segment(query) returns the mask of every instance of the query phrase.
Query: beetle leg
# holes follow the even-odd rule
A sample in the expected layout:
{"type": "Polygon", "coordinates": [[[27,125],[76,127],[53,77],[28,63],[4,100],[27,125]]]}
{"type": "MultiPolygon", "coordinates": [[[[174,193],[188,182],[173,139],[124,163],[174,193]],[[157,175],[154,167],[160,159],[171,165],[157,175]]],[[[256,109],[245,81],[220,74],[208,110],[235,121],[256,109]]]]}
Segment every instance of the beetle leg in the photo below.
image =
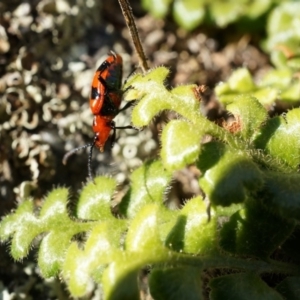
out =
{"type": "Polygon", "coordinates": [[[123,108],[119,109],[118,112],[119,113],[129,108],[134,105],[134,104],[136,100],[131,100],[129,101],[125,104],[123,108]]]}

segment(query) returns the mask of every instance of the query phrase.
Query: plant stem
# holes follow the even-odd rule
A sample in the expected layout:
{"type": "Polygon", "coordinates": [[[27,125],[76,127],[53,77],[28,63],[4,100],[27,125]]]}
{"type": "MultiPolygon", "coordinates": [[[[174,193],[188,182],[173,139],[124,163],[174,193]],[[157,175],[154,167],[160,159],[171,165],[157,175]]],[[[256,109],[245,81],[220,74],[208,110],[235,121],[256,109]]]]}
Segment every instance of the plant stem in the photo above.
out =
{"type": "Polygon", "coordinates": [[[202,131],[204,127],[205,134],[209,134],[213,137],[225,142],[232,148],[243,151],[253,158],[259,165],[264,166],[269,166],[269,168],[271,164],[273,170],[286,173],[294,172],[294,170],[283,161],[278,158],[275,159],[269,156],[260,149],[255,149],[250,142],[248,143],[244,140],[234,135],[223,128],[217,125],[206,119],[203,115],[199,114],[195,114],[193,121],[196,124],[201,124],[201,126],[198,126],[202,131]]]}
{"type": "Polygon", "coordinates": [[[128,28],[136,51],[139,59],[139,63],[144,73],[149,69],[147,62],[147,61],[140,39],[136,25],[134,19],[131,6],[130,5],[128,1],[129,0],[119,0],[119,4],[121,8],[124,18],[128,28]]]}
{"type": "Polygon", "coordinates": [[[190,265],[196,267],[198,266],[203,269],[210,269],[212,268],[217,269],[224,268],[233,269],[237,269],[242,271],[246,271],[260,273],[276,273],[292,275],[300,275],[300,270],[298,266],[276,261],[270,259],[268,262],[249,258],[239,258],[221,255],[207,256],[192,257],[179,254],[177,255],[175,254],[172,260],[173,265],[176,259],[176,263],[181,263],[186,265],[190,265]]]}

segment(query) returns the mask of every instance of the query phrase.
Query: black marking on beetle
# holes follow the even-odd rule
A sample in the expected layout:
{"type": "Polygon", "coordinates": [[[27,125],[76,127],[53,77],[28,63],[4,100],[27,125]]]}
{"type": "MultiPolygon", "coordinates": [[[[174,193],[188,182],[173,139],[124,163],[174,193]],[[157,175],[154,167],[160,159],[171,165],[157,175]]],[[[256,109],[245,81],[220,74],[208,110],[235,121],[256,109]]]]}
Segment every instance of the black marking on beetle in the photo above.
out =
{"type": "Polygon", "coordinates": [[[94,100],[98,100],[100,96],[100,93],[98,93],[98,89],[93,87],[91,89],[91,99],[94,100]]]}

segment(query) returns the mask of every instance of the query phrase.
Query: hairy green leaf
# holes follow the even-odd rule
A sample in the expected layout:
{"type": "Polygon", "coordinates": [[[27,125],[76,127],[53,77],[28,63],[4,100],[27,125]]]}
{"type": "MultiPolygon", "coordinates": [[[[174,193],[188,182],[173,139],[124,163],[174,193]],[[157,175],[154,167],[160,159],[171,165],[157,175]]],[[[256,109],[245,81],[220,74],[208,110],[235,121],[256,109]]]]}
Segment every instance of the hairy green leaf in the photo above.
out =
{"type": "Polygon", "coordinates": [[[123,253],[118,249],[120,242],[121,235],[125,228],[123,220],[116,220],[113,222],[106,222],[95,225],[88,237],[84,245],[84,249],[80,248],[78,242],[73,242],[67,250],[63,268],[63,274],[64,278],[68,283],[69,290],[75,297],[80,297],[88,293],[92,286],[92,278],[94,277],[98,283],[100,281],[102,276],[97,275],[97,271],[102,267],[118,258],[123,253]]]}
{"type": "Polygon", "coordinates": [[[282,45],[289,43],[295,43],[299,42],[299,35],[298,28],[296,24],[300,21],[299,11],[300,7],[300,3],[296,1],[293,2],[289,1],[278,6],[272,11],[268,20],[267,27],[268,39],[266,45],[268,51],[273,51],[277,46],[282,45]]]}
{"type": "Polygon", "coordinates": [[[177,268],[159,269],[154,269],[151,273],[149,280],[150,290],[151,295],[157,300],[182,300],[180,299],[199,300],[204,299],[202,291],[202,283],[201,272],[198,268],[186,267],[175,267],[177,268]]]}
{"type": "Polygon", "coordinates": [[[213,19],[215,20],[218,26],[223,27],[224,27],[229,23],[236,21],[243,12],[243,4],[232,1],[222,2],[224,1],[214,1],[212,2],[211,3],[211,8],[210,8],[213,19]]]}
{"type": "Polygon", "coordinates": [[[191,199],[187,202],[176,218],[176,222],[173,226],[168,235],[165,242],[168,247],[178,252],[192,253],[204,255],[205,254],[212,254],[216,250],[217,244],[216,238],[217,220],[214,216],[214,212],[211,213],[211,220],[209,221],[206,205],[201,197],[191,199]]]}
{"type": "MultiPolygon", "coordinates": [[[[221,103],[226,105],[239,100],[241,96],[252,96],[258,99],[260,103],[266,106],[272,105],[276,99],[279,93],[278,89],[269,86],[265,87],[256,85],[253,81],[252,77],[249,71],[244,68],[240,68],[232,73],[227,82],[219,84],[215,89],[215,92],[219,99],[221,103]]],[[[252,110],[250,106],[249,111],[252,110]]],[[[253,105],[255,109],[255,104],[253,104],[253,105]]]]}
{"type": "Polygon", "coordinates": [[[283,299],[294,300],[298,300],[299,298],[299,291],[300,281],[300,277],[289,277],[285,279],[276,287],[277,292],[281,294],[283,297],[283,299]]]}
{"type": "Polygon", "coordinates": [[[126,239],[125,247],[126,251],[119,255],[114,262],[110,264],[106,271],[105,269],[103,281],[104,289],[107,299],[138,299],[137,275],[140,268],[149,263],[162,262],[169,258],[169,254],[159,237],[158,216],[159,205],[155,204],[150,204],[143,207],[135,217],[130,226],[126,239]]]}
{"type": "Polygon", "coordinates": [[[171,179],[171,173],[165,170],[163,166],[160,161],[155,161],[146,163],[141,167],[134,171],[131,176],[132,186],[123,200],[120,206],[120,211],[124,214],[130,218],[134,217],[137,212],[144,206],[150,203],[157,203],[163,206],[164,196],[166,190],[171,179]]]}
{"type": "Polygon", "coordinates": [[[163,18],[167,13],[168,12],[171,1],[172,0],[162,0],[158,1],[152,0],[142,0],[142,4],[144,8],[150,11],[155,17],[159,18],[163,18]]]}
{"type": "Polygon", "coordinates": [[[93,182],[89,182],[84,188],[80,195],[77,207],[77,217],[82,219],[91,220],[100,220],[113,219],[110,206],[110,202],[113,196],[113,194],[116,188],[116,182],[113,178],[100,177],[96,177],[93,182]]]}
{"type": "Polygon", "coordinates": [[[273,210],[277,212],[285,218],[289,220],[300,220],[300,187],[299,183],[300,178],[300,174],[285,174],[272,172],[268,172],[266,178],[264,188],[263,200],[265,205],[273,210]]]}
{"type": "Polygon", "coordinates": [[[165,249],[158,233],[158,223],[159,225],[158,213],[159,205],[155,204],[150,204],[142,208],[134,219],[130,226],[126,239],[126,250],[130,252],[139,253],[143,253],[143,256],[147,256],[153,259],[159,259],[159,255],[161,255],[164,253],[165,249]]]}
{"type": "Polygon", "coordinates": [[[205,16],[205,9],[204,5],[206,1],[204,0],[200,0],[196,1],[192,0],[175,0],[173,10],[174,8],[174,17],[178,24],[184,28],[188,30],[192,30],[201,24],[205,16]]]}
{"type": "Polygon", "coordinates": [[[52,191],[46,198],[38,215],[34,213],[34,209],[33,205],[29,200],[20,205],[14,214],[7,217],[1,225],[1,230],[6,235],[2,235],[1,239],[6,240],[12,236],[12,243],[11,250],[12,256],[16,259],[21,259],[27,255],[31,244],[36,237],[43,233],[47,233],[43,239],[39,250],[38,259],[41,269],[42,274],[46,277],[50,277],[56,275],[59,271],[64,258],[65,252],[70,243],[73,236],[80,232],[85,231],[91,224],[81,224],[71,220],[68,214],[67,209],[68,190],[64,188],[60,188],[52,191]]]}
{"type": "Polygon", "coordinates": [[[257,99],[253,97],[249,96],[238,96],[233,103],[227,105],[226,109],[232,113],[240,126],[240,133],[243,137],[243,138],[247,140],[251,138],[254,133],[261,127],[262,123],[266,121],[268,117],[267,111],[257,99]]]}
{"type": "Polygon", "coordinates": [[[199,156],[200,148],[201,131],[196,129],[198,128],[191,123],[181,120],[174,120],[169,123],[164,129],[162,136],[162,146],[161,155],[164,165],[167,169],[172,170],[180,169],[184,167],[189,164],[193,163],[197,158],[199,156]]]}
{"type": "Polygon", "coordinates": [[[237,274],[222,276],[211,280],[210,285],[211,288],[210,297],[211,300],[222,300],[226,299],[237,300],[251,300],[255,299],[260,300],[283,300],[283,298],[275,291],[260,279],[257,275],[250,273],[243,274],[237,274]]]}
{"type": "Polygon", "coordinates": [[[110,300],[118,300],[122,299],[127,300],[140,300],[139,291],[137,281],[139,265],[135,261],[135,255],[123,255],[125,256],[120,256],[118,260],[110,264],[108,268],[104,271],[103,278],[103,287],[105,295],[105,299],[110,300]]]}
{"type": "Polygon", "coordinates": [[[300,109],[293,109],[287,113],[285,117],[283,116],[279,116],[268,120],[266,124],[261,130],[257,136],[255,142],[256,147],[262,149],[274,157],[281,159],[294,169],[297,170],[300,163],[300,109]]]}
{"type": "Polygon", "coordinates": [[[245,208],[233,214],[228,222],[223,225],[220,234],[220,244],[223,249],[234,254],[249,255],[259,257],[263,259],[267,259],[277,247],[281,245],[284,241],[291,233],[294,227],[294,222],[289,222],[277,215],[271,212],[259,203],[255,203],[252,201],[247,201],[245,208]]]}
{"type": "Polygon", "coordinates": [[[129,79],[125,87],[130,87],[136,90],[140,100],[133,110],[132,115],[132,122],[134,126],[139,127],[148,125],[154,117],[164,110],[172,110],[193,121],[194,121],[196,116],[199,117],[199,112],[198,112],[200,105],[199,100],[195,95],[194,90],[196,86],[194,85],[180,86],[168,91],[164,85],[164,81],[169,72],[169,70],[163,67],[158,67],[144,75],[138,74],[129,79]]]}
{"type": "Polygon", "coordinates": [[[234,151],[220,142],[211,142],[203,145],[202,150],[199,157],[198,166],[202,173],[199,182],[205,193],[213,205],[218,205],[227,206],[233,203],[239,203],[245,200],[247,195],[256,191],[259,190],[263,183],[262,173],[254,162],[242,151],[234,151]]]}

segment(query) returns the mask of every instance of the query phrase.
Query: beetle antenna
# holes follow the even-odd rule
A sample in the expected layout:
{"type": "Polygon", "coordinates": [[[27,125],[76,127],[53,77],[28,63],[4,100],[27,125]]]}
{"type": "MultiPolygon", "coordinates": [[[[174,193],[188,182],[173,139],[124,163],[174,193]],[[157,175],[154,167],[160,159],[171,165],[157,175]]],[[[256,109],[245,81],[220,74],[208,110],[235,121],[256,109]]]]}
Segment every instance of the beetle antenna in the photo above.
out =
{"type": "Polygon", "coordinates": [[[67,162],[67,161],[71,155],[72,156],[75,153],[82,149],[85,149],[92,146],[92,144],[88,144],[81,146],[71,150],[66,153],[63,158],[62,162],[65,166],[67,162]]]}
{"type": "Polygon", "coordinates": [[[76,148],[71,150],[64,155],[62,162],[65,166],[70,156],[71,156],[75,153],[79,151],[80,150],[85,149],[89,147],[90,149],[88,157],[88,175],[91,181],[92,179],[93,181],[92,173],[92,169],[91,165],[92,159],[92,152],[95,145],[97,139],[97,135],[96,135],[92,144],[87,144],[76,148]]]}
{"type": "Polygon", "coordinates": [[[88,175],[91,181],[93,181],[92,172],[92,166],[91,168],[92,162],[92,155],[93,149],[95,145],[97,139],[97,135],[96,135],[92,144],[88,144],[90,147],[90,149],[88,157],[88,175]]]}

